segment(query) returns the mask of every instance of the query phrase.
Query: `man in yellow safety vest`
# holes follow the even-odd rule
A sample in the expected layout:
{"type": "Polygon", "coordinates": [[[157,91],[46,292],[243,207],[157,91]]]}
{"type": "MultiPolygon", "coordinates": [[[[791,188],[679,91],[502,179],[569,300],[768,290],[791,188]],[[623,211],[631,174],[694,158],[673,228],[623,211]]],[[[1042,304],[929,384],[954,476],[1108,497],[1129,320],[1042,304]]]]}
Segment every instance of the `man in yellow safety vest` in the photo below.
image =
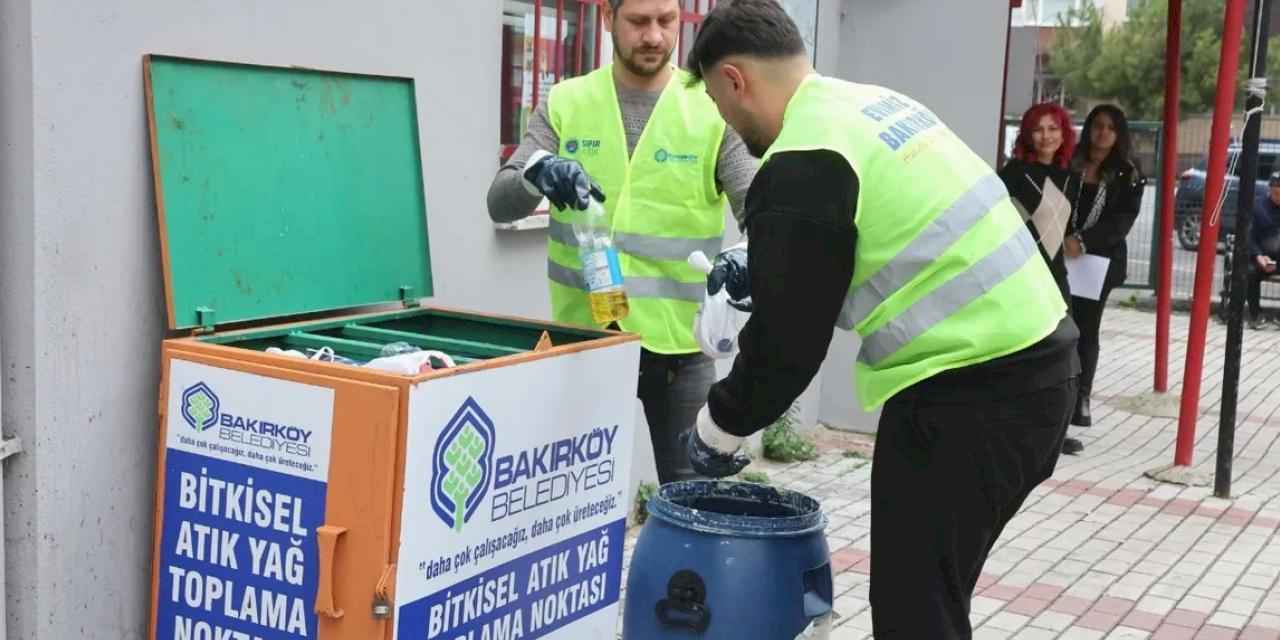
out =
{"type": "Polygon", "coordinates": [[[739,336],[740,353],[728,378],[714,385],[688,445],[695,469],[713,477],[734,474],[748,462],[738,453],[744,438],[776,420],[819,370],[835,327],[857,331],[862,343],[855,367],[857,397],[868,410],[883,404],[872,466],[871,603],[875,638],[970,639],[969,604],[989,550],[1031,490],[1054,471],[1074,404],[1079,364],[1074,347],[1079,336],[1046,264],[998,176],[923,104],[889,89],[826,78],[812,71],[798,29],[775,0],[734,0],[711,11],[691,49],[688,65],[729,123],[763,160],[743,213],[751,240],[747,268],[754,313],[739,336]]]}
{"type": "Polygon", "coordinates": [[[660,483],[696,477],[681,443],[716,376],[713,361],[701,353],[693,334],[693,321],[706,287],[706,275],[688,264],[688,256],[697,249],[712,257],[721,251],[727,205],[739,213],[758,163],[700,88],[688,87],[689,74],[670,64],[681,25],[679,0],[608,0],[602,17],[613,38],[613,62],[587,75],[559,82],[532,116],[521,144],[495,177],[488,196],[490,218],[501,223],[529,216],[544,196],[552,203],[547,268],[553,319],[577,325],[593,325],[571,223],[572,209],[586,209],[589,197],[604,200],[631,309],[617,327],[642,336],[639,394],[648,421],[660,483]]]}

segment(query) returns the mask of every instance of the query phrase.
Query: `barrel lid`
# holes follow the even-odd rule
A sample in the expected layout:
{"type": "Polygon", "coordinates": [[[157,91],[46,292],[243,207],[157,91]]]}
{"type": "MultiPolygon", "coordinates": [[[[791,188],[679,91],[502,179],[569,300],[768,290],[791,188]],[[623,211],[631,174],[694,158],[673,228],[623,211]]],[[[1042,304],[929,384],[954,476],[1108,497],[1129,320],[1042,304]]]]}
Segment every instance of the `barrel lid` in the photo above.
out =
{"type": "Polygon", "coordinates": [[[414,83],[411,79],[230,63],[154,55],[144,57],[144,75],[169,324],[170,329],[212,328],[226,323],[287,317],[431,297],[433,291],[414,83]]]}

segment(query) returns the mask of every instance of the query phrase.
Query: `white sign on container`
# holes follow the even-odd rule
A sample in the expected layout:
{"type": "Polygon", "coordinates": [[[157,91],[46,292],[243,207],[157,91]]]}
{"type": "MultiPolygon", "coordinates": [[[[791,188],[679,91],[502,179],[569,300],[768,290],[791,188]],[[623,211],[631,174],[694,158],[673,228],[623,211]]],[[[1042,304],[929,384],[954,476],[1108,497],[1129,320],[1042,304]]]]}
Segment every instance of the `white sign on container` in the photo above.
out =
{"type": "Polygon", "coordinates": [[[170,366],[163,477],[164,493],[156,638],[254,638],[315,639],[317,620],[314,610],[318,571],[318,550],[314,531],[324,523],[334,400],[334,390],[173,359],[170,366]]]}
{"type": "Polygon", "coordinates": [[[405,461],[405,486],[396,593],[396,639],[611,638],[617,625],[634,419],[635,388],[599,380],[596,372],[624,370],[634,366],[637,346],[633,343],[426,382],[411,391],[405,461]]]}

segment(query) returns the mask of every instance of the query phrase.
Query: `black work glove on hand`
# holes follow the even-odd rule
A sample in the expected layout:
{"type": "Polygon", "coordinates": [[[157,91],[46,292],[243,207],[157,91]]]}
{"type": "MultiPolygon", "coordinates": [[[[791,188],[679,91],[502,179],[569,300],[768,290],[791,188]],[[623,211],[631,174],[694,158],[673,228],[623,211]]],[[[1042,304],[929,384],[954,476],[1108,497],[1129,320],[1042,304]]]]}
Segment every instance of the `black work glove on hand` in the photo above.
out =
{"type": "Polygon", "coordinates": [[[540,151],[531,157],[522,174],[526,186],[531,192],[543,195],[558,208],[584,210],[588,208],[590,196],[601,202],[605,202],[605,195],[599,185],[592,180],[578,162],[540,151]]]}
{"type": "Polygon", "coordinates": [[[752,462],[750,458],[740,450],[745,439],[726,433],[717,426],[711,418],[708,409],[704,406],[699,413],[694,427],[683,435],[691,465],[695,472],[705,477],[720,478],[736,475],[752,462]],[[718,442],[719,446],[708,445],[707,439],[718,442]]]}
{"type": "Polygon", "coordinates": [[[712,269],[707,278],[707,293],[714,296],[722,287],[726,288],[729,298],[728,304],[741,311],[750,313],[753,309],[748,271],[748,257],[746,244],[740,244],[725,250],[716,256],[712,269]]]}

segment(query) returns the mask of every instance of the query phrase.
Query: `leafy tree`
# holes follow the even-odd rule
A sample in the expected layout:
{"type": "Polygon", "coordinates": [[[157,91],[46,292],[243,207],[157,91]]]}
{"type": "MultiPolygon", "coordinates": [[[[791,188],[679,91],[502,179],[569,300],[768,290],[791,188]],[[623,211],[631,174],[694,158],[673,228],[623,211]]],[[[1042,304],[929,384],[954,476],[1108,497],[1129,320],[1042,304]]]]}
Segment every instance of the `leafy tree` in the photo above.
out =
{"type": "MultiPolygon", "coordinates": [[[[1160,119],[1163,110],[1165,36],[1167,21],[1167,0],[1144,0],[1131,10],[1126,23],[1104,33],[1100,11],[1090,3],[1082,9],[1074,9],[1060,17],[1060,25],[1049,53],[1049,70],[1063,81],[1069,101],[1090,98],[1115,100],[1134,119],[1160,119]]],[[[1212,112],[1223,31],[1223,0],[1183,0],[1180,110],[1185,114],[1212,112]]],[[[1247,29],[1241,45],[1238,86],[1242,88],[1246,82],[1252,42],[1247,29]]],[[[1280,95],[1280,61],[1269,64],[1269,101],[1280,95]]],[[[1269,40],[1269,58],[1280,59],[1280,36],[1269,40]]],[[[1243,106],[1243,95],[1237,95],[1236,110],[1243,106]]]]}

